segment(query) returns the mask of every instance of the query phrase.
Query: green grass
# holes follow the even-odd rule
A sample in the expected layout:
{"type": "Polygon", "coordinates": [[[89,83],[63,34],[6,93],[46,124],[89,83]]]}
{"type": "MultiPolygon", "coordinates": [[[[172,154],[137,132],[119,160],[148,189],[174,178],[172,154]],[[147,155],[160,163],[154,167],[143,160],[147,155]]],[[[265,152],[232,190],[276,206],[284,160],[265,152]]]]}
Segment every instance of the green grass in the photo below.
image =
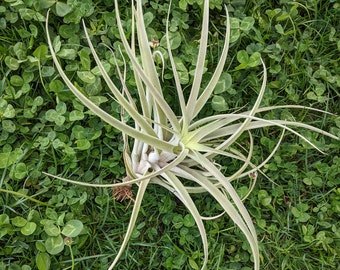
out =
{"type": "MultiPolygon", "coordinates": [[[[45,224],[48,219],[60,230],[56,234],[64,238],[63,230],[70,219],[80,221],[83,226],[82,231],[72,238],[72,252],[74,259],[74,269],[106,269],[117,253],[128,225],[133,203],[113,201],[111,190],[75,186],[45,177],[43,171],[93,183],[112,183],[123,178],[125,174],[122,158],[123,144],[118,131],[100,121],[78,102],[58,77],[48,50],[43,20],[50,2],[52,4],[50,30],[53,36],[60,34],[63,66],[67,68],[68,76],[88,95],[114,116],[119,118],[120,106],[109,97],[103,81],[90,81],[76,71],[96,72],[94,63],[86,48],[86,43],[80,25],[80,18],[84,17],[102,59],[113,66],[111,55],[100,41],[117,49],[119,45],[111,1],[72,1],[66,6],[43,0],[41,7],[32,1],[5,1],[0,6],[0,208],[0,269],[38,269],[37,265],[51,264],[50,269],[72,269],[72,256],[66,244],[60,252],[49,250],[46,241],[52,233],[45,224]]],[[[258,75],[261,67],[249,67],[244,58],[259,51],[268,68],[268,87],[262,105],[296,104],[318,108],[339,114],[340,67],[339,63],[340,37],[338,28],[340,6],[335,1],[302,3],[283,1],[281,6],[270,1],[248,4],[243,1],[228,1],[228,9],[233,20],[231,49],[226,67],[226,83],[219,86],[203,113],[209,115],[223,111],[231,112],[254,103],[259,86],[258,75]]],[[[301,131],[327,154],[321,154],[293,135],[287,134],[279,150],[259,175],[255,188],[245,203],[254,221],[260,243],[262,269],[339,269],[340,261],[340,167],[339,142],[301,131]]],[[[203,248],[198,230],[182,204],[166,190],[151,185],[147,190],[132,238],[116,269],[200,269],[203,256],[203,248]]],[[[227,217],[205,222],[210,250],[208,269],[252,269],[250,250],[243,235],[227,217]]],[[[192,57],[197,51],[201,10],[197,4],[187,6],[187,13],[180,9],[187,1],[173,2],[172,23],[174,54],[183,65],[181,80],[191,82],[195,63],[192,57]]],[[[262,114],[263,118],[295,119],[313,125],[340,136],[340,117],[298,110],[282,110],[275,113],[262,114]]],[[[218,9],[223,1],[214,0],[211,4],[211,31],[207,67],[214,67],[223,45],[224,11],[218,9]]],[[[148,14],[148,31],[152,38],[160,40],[160,51],[165,28],[163,19],[167,11],[167,4],[154,0],[145,5],[144,12],[148,14]]],[[[274,147],[280,134],[274,127],[256,132],[254,157],[259,163],[274,147]]],[[[194,199],[199,210],[206,216],[220,214],[221,208],[209,195],[197,195],[194,199]]],[[[167,101],[176,108],[169,65],[164,72],[167,101]]],[[[247,191],[247,180],[233,183],[240,195],[247,191]]],[[[222,172],[236,171],[236,164],[223,162],[222,172]]],[[[131,13],[130,5],[122,6],[122,19],[127,20],[131,13]]],[[[130,88],[136,83],[128,71],[126,80],[130,88]]],[[[118,80],[116,73],[111,68],[110,75],[118,80]]]]}

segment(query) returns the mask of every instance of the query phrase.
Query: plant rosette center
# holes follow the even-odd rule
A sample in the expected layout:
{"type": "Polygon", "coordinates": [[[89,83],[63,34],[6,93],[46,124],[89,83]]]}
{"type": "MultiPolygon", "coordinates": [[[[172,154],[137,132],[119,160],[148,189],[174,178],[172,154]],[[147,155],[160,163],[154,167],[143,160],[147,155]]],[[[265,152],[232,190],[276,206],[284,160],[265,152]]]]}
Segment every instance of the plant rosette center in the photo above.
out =
{"type": "Polygon", "coordinates": [[[137,176],[140,175],[144,175],[148,172],[155,171],[157,171],[169,164],[177,155],[173,153],[162,151],[159,154],[158,150],[155,149],[147,153],[142,154],[139,164],[136,171],[135,172],[137,176]]]}

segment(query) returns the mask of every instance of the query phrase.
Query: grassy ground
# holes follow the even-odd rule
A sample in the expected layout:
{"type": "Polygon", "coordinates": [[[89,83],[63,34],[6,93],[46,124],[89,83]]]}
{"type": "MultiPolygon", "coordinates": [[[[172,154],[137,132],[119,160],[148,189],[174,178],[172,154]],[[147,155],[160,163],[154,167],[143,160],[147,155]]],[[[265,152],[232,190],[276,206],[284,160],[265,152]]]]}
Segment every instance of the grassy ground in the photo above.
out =
{"type": "MultiPolygon", "coordinates": [[[[0,3],[0,209],[0,269],[106,269],[118,250],[128,223],[133,201],[118,202],[113,199],[111,190],[79,187],[45,177],[43,171],[94,183],[111,183],[125,176],[121,154],[123,145],[121,136],[117,131],[98,120],[72,96],[58,76],[47,49],[44,22],[47,9],[51,8],[50,30],[53,34],[55,46],[60,46],[59,56],[73,81],[96,102],[118,118],[120,111],[119,105],[107,95],[105,84],[98,78],[93,61],[85,45],[80,19],[84,17],[100,56],[112,67],[111,56],[101,42],[116,48],[120,46],[111,1],[69,1],[65,4],[59,1],[26,1],[6,0],[0,3]]],[[[340,67],[339,63],[340,39],[340,5],[333,1],[280,1],[279,5],[271,1],[241,1],[227,1],[232,23],[232,41],[224,79],[203,112],[207,115],[224,111],[231,112],[253,103],[260,85],[261,67],[252,64],[252,55],[259,51],[268,68],[269,78],[263,105],[297,104],[309,106],[340,114],[340,67]]],[[[321,154],[291,134],[287,134],[279,150],[259,175],[255,189],[245,202],[256,225],[261,252],[262,269],[340,269],[340,143],[308,132],[301,131],[326,153],[321,154]]],[[[199,233],[186,209],[175,197],[159,187],[151,186],[145,196],[136,228],[128,248],[116,269],[200,269],[203,253],[199,233]]],[[[181,82],[191,84],[199,35],[200,8],[196,0],[173,1],[171,29],[173,51],[181,68],[181,82]]],[[[244,235],[225,217],[205,222],[210,244],[210,257],[208,269],[252,269],[251,257],[244,235]]],[[[317,126],[340,136],[340,117],[298,110],[281,110],[261,116],[269,118],[295,119],[317,126]]],[[[222,46],[225,29],[225,18],[221,0],[211,1],[210,50],[207,59],[207,68],[215,66],[222,46]]],[[[165,17],[168,5],[163,1],[153,0],[145,4],[145,17],[150,38],[161,42],[158,50],[164,50],[165,17]]],[[[258,131],[253,160],[259,162],[273,149],[281,132],[272,128],[258,131]]],[[[210,196],[195,196],[195,202],[204,215],[219,214],[220,208],[210,196]]],[[[164,92],[170,104],[175,107],[171,71],[168,65],[165,70],[164,92]]],[[[128,30],[131,7],[124,2],[120,6],[128,30]]],[[[221,160],[221,170],[226,173],[233,171],[238,165],[221,160]]],[[[246,182],[239,181],[233,184],[241,195],[245,190],[246,182]]],[[[135,85],[132,76],[129,72],[126,79],[129,85],[135,85]]],[[[111,68],[112,77],[117,76],[111,68]]]]}

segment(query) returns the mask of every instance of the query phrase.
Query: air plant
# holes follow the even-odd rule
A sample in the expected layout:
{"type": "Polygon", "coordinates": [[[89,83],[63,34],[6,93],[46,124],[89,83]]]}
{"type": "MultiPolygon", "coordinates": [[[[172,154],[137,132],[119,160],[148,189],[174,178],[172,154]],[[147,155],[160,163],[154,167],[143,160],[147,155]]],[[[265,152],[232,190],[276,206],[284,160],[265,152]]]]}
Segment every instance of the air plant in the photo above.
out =
{"type": "Polygon", "coordinates": [[[208,242],[203,220],[215,218],[213,217],[202,217],[190,194],[207,192],[220,204],[224,211],[244,234],[250,246],[253,255],[254,269],[260,269],[259,251],[256,233],[252,220],[241,198],[232,185],[233,180],[247,177],[251,181],[249,191],[251,191],[256,179],[256,174],[273,155],[279,146],[285,131],[289,131],[317,148],[314,144],[291,127],[304,128],[337,139],[337,137],[320,129],[299,122],[280,120],[269,120],[260,118],[257,113],[283,108],[292,108],[307,109],[302,106],[282,106],[260,107],[266,87],[267,72],[263,61],[261,61],[263,67],[262,84],[255,102],[250,111],[220,114],[197,119],[200,112],[210,98],[224,68],[228,52],[230,33],[229,15],[226,8],[226,30],[223,50],[214,72],[206,86],[201,86],[208,43],[209,13],[209,0],[204,1],[201,33],[196,68],[189,96],[185,98],[171,50],[168,29],[171,0],[166,23],[166,42],[180,109],[180,115],[176,115],[164,98],[161,77],[157,71],[143,19],[142,0],[136,0],[136,5],[132,4],[132,33],[130,43],[127,39],[123,29],[117,0],[115,0],[116,19],[123,47],[131,64],[135,79],[139,104],[135,103],[124,80],[124,76],[116,63],[116,69],[120,79],[121,86],[114,85],[98,56],[83,21],[86,38],[93,56],[100,71],[114,98],[121,105],[123,113],[128,113],[133,121],[132,125],[115,118],[95,104],[72,84],[59,63],[48,30],[48,16],[46,22],[47,39],[53,60],[60,75],[74,95],[97,116],[123,133],[124,147],[123,155],[127,176],[124,181],[110,184],[95,184],[76,181],[45,173],[46,175],[75,184],[93,187],[118,187],[134,184],[139,185],[128,228],[120,249],[109,269],[113,269],[124,251],[133,230],[145,192],[149,184],[158,184],[173,193],[186,207],[194,218],[202,239],[204,254],[202,269],[206,267],[208,260],[208,242]],[[252,129],[274,126],[283,131],[272,153],[260,164],[256,165],[251,162],[254,144],[252,129]],[[241,165],[237,171],[227,176],[222,173],[216,161],[218,156],[226,157],[238,160],[241,165]],[[247,134],[249,149],[237,143],[243,133],[247,134]]]}

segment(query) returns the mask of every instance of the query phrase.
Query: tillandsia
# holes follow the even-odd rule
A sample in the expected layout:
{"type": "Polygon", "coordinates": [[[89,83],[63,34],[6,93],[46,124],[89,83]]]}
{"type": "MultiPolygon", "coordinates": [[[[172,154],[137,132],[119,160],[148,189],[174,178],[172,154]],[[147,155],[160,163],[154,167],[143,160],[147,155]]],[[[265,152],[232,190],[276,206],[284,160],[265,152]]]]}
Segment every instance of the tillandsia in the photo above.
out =
{"type": "MultiPolygon", "coordinates": [[[[94,103],[75,86],[66,75],[58,60],[48,29],[48,15],[46,22],[47,38],[52,57],[59,74],[76,97],[90,110],[104,121],[122,132],[124,140],[123,157],[127,175],[125,181],[108,184],[96,184],[77,181],[46,173],[46,175],[75,184],[93,187],[120,187],[137,183],[138,188],[128,228],[121,246],[109,269],[114,268],[126,247],[137,219],[143,197],[149,184],[158,184],[173,193],[185,206],[194,218],[202,240],[204,253],[202,269],[206,268],[208,261],[208,242],[203,220],[215,218],[202,216],[196,206],[191,195],[195,193],[208,193],[219,203],[223,210],[244,234],[249,244],[253,257],[254,269],[260,269],[259,248],[255,228],[245,205],[232,184],[233,180],[248,177],[250,181],[248,194],[252,189],[256,180],[256,174],[264,166],[277,150],[286,131],[291,132],[317,149],[317,146],[292,128],[303,128],[335,139],[339,138],[318,128],[299,122],[284,120],[270,120],[259,117],[259,113],[282,108],[295,108],[322,111],[301,106],[282,106],[260,107],[266,87],[267,75],[265,64],[261,61],[263,67],[262,82],[255,102],[249,111],[219,114],[205,117],[197,117],[210,99],[223,71],[227,59],[230,37],[230,25],[228,11],[225,7],[226,25],[224,45],[218,62],[209,80],[203,82],[208,41],[209,25],[209,1],[204,1],[202,9],[202,24],[195,72],[190,86],[190,94],[185,97],[172,52],[169,35],[169,27],[171,0],[166,21],[165,33],[168,57],[173,75],[173,79],[177,94],[180,113],[176,115],[173,109],[166,101],[162,84],[162,76],[158,73],[143,18],[142,0],[137,0],[132,5],[132,33],[129,40],[126,38],[117,0],[115,0],[115,11],[117,24],[122,44],[131,66],[136,85],[136,95],[134,100],[126,84],[124,74],[116,64],[115,68],[120,79],[120,85],[116,85],[111,79],[98,56],[83,21],[86,38],[93,56],[102,76],[116,101],[120,104],[123,113],[129,113],[133,123],[128,125],[123,118],[116,119],[94,103]],[[252,130],[272,126],[282,129],[282,134],[272,152],[259,164],[254,164],[252,160],[254,144],[252,130]],[[223,175],[217,162],[219,156],[237,160],[240,164],[238,170],[230,175],[223,175]],[[248,141],[248,150],[239,143],[240,138],[244,133],[248,141]]],[[[114,194],[118,199],[122,199],[121,194],[114,194]]]]}

